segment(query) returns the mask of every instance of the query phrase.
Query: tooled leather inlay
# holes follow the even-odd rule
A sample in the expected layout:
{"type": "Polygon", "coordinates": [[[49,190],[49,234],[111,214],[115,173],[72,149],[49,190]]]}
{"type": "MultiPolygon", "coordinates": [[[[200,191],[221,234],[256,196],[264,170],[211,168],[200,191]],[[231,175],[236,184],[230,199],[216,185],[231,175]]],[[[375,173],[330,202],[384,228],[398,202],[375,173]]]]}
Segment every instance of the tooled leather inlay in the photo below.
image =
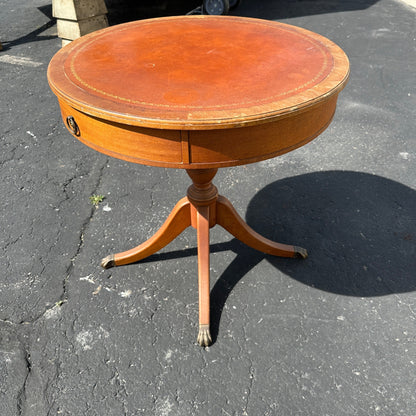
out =
{"type": "Polygon", "coordinates": [[[318,40],[304,34],[289,26],[253,20],[249,23],[236,20],[231,26],[226,19],[184,19],[136,22],[136,25],[121,25],[118,31],[104,32],[81,45],[70,53],[65,62],[65,74],[74,84],[96,96],[138,107],[183,110],[225,110],[267,104],[299,94],[312,88],[324,80],[333,69],[333,59],[327,47],[318,40]]]}

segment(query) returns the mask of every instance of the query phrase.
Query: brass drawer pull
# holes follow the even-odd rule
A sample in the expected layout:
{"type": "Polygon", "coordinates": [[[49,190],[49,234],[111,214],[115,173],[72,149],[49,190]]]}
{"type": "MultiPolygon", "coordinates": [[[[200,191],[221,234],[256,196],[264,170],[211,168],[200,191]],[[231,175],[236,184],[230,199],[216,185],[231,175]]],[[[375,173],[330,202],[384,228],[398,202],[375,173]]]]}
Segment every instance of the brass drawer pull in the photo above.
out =
{"type": "Polygon", "coordinates": [[[78,136],[80,135],[80,131],[78,126],[73,116],[68,116],[66,119],[67,125],[74,135],[78,136]]]}

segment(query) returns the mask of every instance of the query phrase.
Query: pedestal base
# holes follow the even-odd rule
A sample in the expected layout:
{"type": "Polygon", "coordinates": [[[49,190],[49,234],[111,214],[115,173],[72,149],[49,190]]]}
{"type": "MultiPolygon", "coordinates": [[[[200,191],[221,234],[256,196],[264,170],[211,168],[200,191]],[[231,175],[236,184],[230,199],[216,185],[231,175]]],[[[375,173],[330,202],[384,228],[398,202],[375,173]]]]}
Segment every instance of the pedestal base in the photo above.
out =
{"type": "Polygon", "coordinates": [[[106,268],[133,263],[143,259],[160,250],[173,240],[189,226],[194,227],[197,231],[198,255],[199,318],[199,334],[197,340],[201,346],[209,346],[212,342],[210,331],[210,293],[209,270],[209,229],[217,224],[221,226],[236,238],[251,247],[265,253],[282,257],[290,257],[307,258],[307,250],[300,247],[278,243],[265,238],[250,228],[238,214],[230,202],[225,197],[218,195],[217,188],[211,183],[218,169],[210,169],[192,170],[186,170],[194,183],[188,188],[187,197],[181,199],[176,205],[163,225],[149,240],[130,250],[105,257],[101,263],[102,267],[106,268]]]}

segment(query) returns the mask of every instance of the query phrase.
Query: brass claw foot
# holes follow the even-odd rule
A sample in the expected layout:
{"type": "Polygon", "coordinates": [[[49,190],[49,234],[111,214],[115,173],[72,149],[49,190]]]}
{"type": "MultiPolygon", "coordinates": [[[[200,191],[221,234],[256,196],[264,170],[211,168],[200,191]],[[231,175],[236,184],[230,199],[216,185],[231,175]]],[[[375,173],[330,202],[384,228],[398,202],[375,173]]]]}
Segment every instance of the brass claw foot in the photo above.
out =
{"type": "Polygon", "coordinates": [[[104,267],[102,268],[107,269],[115,266],[115,264],[114,255],[108,255],[108,256],[102,259],[101,263],[101,267],[104,267]]]}
{"type": "Polygon", "coordinates": [[[296,258],[300,258],[305,259],[308,257],[308,253],[306,249],[302,248],[303,247],[294,246],[295,256],[296,258]]]}
{"type": "Polygon", "coordinates": [[[200,325],[199,330],[197,341],[201,347],[206,347],[212,344],[212,340],[210,332],[209,325],[200,325]]]}

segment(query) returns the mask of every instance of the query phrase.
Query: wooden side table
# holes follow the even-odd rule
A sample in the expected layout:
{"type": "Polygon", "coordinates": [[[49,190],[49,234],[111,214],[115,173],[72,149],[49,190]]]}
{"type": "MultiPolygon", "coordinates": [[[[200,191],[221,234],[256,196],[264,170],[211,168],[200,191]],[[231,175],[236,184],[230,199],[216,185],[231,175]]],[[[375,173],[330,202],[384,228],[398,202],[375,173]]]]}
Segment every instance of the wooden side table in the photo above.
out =
{"type": "Polygon", "coordinates": [[[218,224],[244,243],[263,252],[278,256],[307,258],[306,250],[296,246],[277,243],[260,236],[245,223],[225,197],[219,195],[212,181],[218,168],[246,164],[274,157],[306,144],[322,132],[330,123],[334,114],[338,95],[347,82],[349,74],[349,64],[345,53],[328,39],[304,29],[276,22],[237,17],[187,16],[138,21],[101,30],[75,41],[57,53],[51,61],[48,72],[50,86],[58,98],[63,120],[74,137],[102,153],[131,162],[156,166],[185,169],[192,181],[186,196],[179,201],[160,230],[146,242],[128,251],[107,256],[101,263],[105,268],[137,262],[161,249],[190,225],[197,230],[199,291],[199,345],[206,346],[212,343],[209,328],[209,229],[218,224]]]}

